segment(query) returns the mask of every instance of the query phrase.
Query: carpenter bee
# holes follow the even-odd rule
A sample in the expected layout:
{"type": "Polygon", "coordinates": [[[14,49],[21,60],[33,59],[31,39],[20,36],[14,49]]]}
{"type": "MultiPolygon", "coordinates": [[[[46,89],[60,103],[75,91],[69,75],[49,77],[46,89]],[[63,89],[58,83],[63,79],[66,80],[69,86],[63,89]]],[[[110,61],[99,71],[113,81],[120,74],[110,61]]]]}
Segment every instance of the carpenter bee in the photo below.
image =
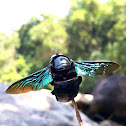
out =
{"type": "Polygon", "coordinates": [[[56,96],[56,98],[58,101],[67,102],[71,100],[78,94],[79,86],[82,80],[81,76],[77,76],[78,74],[81,75],[95,76],[100,75],[106,74],[110,73],[120,67],[119,66],[119,65],[113,62],[109,61],[75,61],[66,56],[62,54],[57,54],[57,53],[52,56],[51,56],[49,64],[47,67],[40,70],[32,74],[13,83],[6,91],[6,93],[11,94],[13,94],[26,93],[30,91],[34,91],[42,89],[45,85],[49,84],[49,83],[54,86],[54,91],[53,89],[52,94],[56,96]]]}

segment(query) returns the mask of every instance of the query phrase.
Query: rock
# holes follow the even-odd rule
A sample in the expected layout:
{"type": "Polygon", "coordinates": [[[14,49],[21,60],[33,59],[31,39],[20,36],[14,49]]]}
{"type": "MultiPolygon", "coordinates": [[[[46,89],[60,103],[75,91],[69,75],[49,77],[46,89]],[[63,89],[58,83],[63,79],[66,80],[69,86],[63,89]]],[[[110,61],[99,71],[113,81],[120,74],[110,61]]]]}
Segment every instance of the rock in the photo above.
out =
{"type": "MultiPolygon", "coordinates": [[[[51,95],[51,91],[45,89],[38,91],[31,92],[23,94],[11,95],[13,94],[5,94],[5,90],[7,89],[8,85],[2,84],[0,84],[0,126],[78,126],[78,121],[77,123],[76,115],[74,110],[70,105],[56,101],[55,97],[52,96],[54,95],[51,95]]],[[[83,120],[84,124],[84,126],[100,126],[85,115],[81,113],[81,116],[83,120]]]]}
{"type": "MultiPolygon", "coordinates": [[[[84,113],[88,114],[89,108],[90,110],[90,106],[91,104],[93,99],[93,95],[89,94],[80,94],[80,92],[77,96],[76,98],[75,96],[75,102],[76,102],[79,109],[81,111],[84,113]]],[[[71,102],[71,104],[72,104],[72,103],[71,102]]]]}
{"type": "Polygon", "coordinates": [[[78,102],[87,104],[91,104],[91,103],[93,99],[93,95],[89,94],[80,94],[80,92],[77,96],[76,98],[75,96],[75,101],[78,102]]]}
{"type": "Polygon", "coordinates": [[[112,115],[112,118],[116,121],[117,121],[126,125],[126,106],[126,75],[113,75],[106,77],[106,78],[99,81],[96,87],[93,92],[93,101],[91,105],[91,112],[94,112],[101,115],[102,117],[107,118],[112,115]]]}
{"type": "Polygon", "coordinates": [[[100,124],[100,126],[123,126],[115,122],[113,122],[109,120],[104,120],[106,121],[102,121],[100,124]]]}

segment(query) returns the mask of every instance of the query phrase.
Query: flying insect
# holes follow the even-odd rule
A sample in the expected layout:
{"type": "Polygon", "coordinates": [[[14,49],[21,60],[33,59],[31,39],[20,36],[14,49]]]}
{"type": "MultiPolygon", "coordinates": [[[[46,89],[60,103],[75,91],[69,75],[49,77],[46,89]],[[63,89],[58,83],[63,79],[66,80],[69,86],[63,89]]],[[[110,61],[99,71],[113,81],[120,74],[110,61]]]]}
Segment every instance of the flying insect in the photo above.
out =
{"type": "Polygon", "coordinates": [[[44,86],[49,84],[49,83],[54,86],[54,91],[53,89],[52,94],[54,94],[56,96],[57,100],[65,102],[69,101],[74,98],[77,94],[79,89],[79,84],[80,84],[82,79],[81,76],[77,76],[78,74],[80,75],[91,76],[95,76],[99,75],[108,74],[120,67],[119,66],[118,64],[110,61],[103,61],[105,60],[97,61],[75,61],[66,56],[62,54],[57,54],[57,53],[52,56],[51,56],[49,64],[47,67],[40,70],[32,74],[13,83],[6,91],[7,94],[16,94],[25,93],[42,89],[44,86]]]}

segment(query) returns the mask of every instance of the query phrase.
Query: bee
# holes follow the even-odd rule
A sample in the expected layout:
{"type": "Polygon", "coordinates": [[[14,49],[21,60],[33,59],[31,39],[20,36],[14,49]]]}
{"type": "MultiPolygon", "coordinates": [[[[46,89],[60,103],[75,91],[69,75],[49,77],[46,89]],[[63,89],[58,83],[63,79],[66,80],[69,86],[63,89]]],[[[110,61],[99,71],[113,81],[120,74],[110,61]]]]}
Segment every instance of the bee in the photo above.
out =
{"type": "Polygon", "coordinates": [[[55,95],[57,100],[63,102],[67,102],[74,98],[78,93],[79,87],[80,84],[82,80],[81,76],[78,76],[78,74],[80,75],[91,76],[95,76],[99,75],[108,74],[120,67],[119,66],[118,64],[110,61],[103,61],[105,60],[97,61],[75,61],[66,56],[62,54],[57,54],[52,55],[48,66],[34,73],[15,82],[6,90],[7,95],[8,94],[16,94],[25,93],[42,89],[44,86],[49,84],[49,83],[54,86],[54,90],[52,92],[53,95],[55,95]]]}

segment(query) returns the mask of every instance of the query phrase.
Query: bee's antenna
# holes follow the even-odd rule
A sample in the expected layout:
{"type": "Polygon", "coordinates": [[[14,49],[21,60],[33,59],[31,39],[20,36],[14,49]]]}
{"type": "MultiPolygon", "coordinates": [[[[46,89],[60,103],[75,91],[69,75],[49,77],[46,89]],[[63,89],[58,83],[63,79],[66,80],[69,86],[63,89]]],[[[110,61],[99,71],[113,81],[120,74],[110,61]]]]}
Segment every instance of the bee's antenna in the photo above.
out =
{"type": "Polygon", "coordinates": [[[56,46],[54,47],[53,45],[54,50],[56,54],[57,55],[58,55],[56,46]]]}

